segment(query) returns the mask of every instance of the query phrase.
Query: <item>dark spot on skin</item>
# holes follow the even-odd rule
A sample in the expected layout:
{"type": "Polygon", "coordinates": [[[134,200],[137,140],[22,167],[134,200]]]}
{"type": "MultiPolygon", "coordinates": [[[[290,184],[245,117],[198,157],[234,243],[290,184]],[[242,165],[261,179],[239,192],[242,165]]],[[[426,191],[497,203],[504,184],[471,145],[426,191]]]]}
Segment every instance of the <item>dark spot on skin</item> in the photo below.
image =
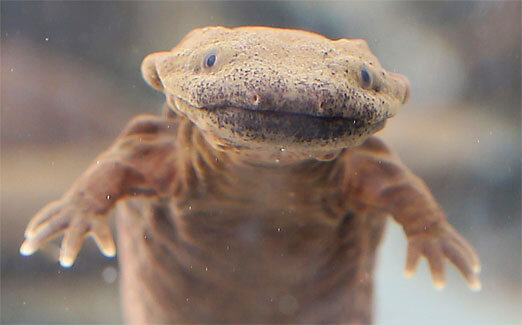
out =
{"type": "Polygon", "coordinates": [[[342,218],[337,229],[337,233],[338,237],[342,238],[346,236],[347,232],[350,228],[349,226],[352,221],[353,223],[355,214],[353,212],[349,211],[342,217],[342,218]]]}

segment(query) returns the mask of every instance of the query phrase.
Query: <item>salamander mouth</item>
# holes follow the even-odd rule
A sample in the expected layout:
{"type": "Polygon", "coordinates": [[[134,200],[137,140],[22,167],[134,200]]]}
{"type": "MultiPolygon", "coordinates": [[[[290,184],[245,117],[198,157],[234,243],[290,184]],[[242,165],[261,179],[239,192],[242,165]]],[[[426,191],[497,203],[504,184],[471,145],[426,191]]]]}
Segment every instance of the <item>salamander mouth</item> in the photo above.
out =
{"type": "Polygon", "coordinates": [[[284,137],[289,138],[295,142],[310,142],[316,140],[335,140],[354,136],[358,137],[373,133],[384,126],[385,119],[376,121],[369,122],[354,118],[322,116],[317,116],[299,113],[265,110],[254,110],[247,108],[233,107],[227,106],[227,107],[207,109],[208,108],[198,108],[197,110],[206,115],[216,127],[227,129],[235,134],[252,138],[270,139],[276,137],[284,137]]]}
{"type": "Polygon", "coordinates": [[[297,150],[310,150],[304,148],[312,148],[319,150],[339,149],[360,144],[365,138],[383,128],[387,117],[369,119],[341,116],[318,116],[305,113],[292,111],[285,111],[279,108],[272,110],[247,107],[239,107],[231,105],[214,106],[209,108],[205,107],[197,107],[178,97],[172,95],[167,97],[170,106],[187,117],[202,130],[222,140],[226,146],[235,147],[272,147],[276,148],[284,145],[287,148],[293,147],[297,150]]]}

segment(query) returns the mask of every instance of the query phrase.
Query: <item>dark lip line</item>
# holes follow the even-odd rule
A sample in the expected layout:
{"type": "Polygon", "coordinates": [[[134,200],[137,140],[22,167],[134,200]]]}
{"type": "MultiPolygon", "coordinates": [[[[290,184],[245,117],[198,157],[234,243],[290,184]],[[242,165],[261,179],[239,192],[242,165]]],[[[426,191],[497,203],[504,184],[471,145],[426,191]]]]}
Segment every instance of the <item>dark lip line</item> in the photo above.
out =
{"type": "Polygon", "coordinates": [[[192,106],[192,107],[210,112],[217,110],[224,109],[229,109],[231,108],[253,113],[263,114],[267,114],[283,116],[291,116],[313,118],[326,120],[339,121],[341,120],[346,121],[352,121],[367,124],[372,124],[380,122],[381,120],[372,122],[365,121],[361,119],[351,117],[333,116],[321,116],[304,113],[283,111],[267,110],[256,110],[248,108],[235,106],[223,105],[225,106],[216,106],[211,108],[203,107],[198,107],[192,106]]]}
{"type": "Polygon", "coordinates": [[[360,123],[364,125],[371,125],[380,123],[388,118],[384,118],[372,121],[365,120],[358,118],[353,117],[335,116],[320,116],[311,114],[296,112],[281,111],[269,110],[261,110],[253,109],[246,107],[242,107],[230,105],[222,105],[209,107],[203,106],[201,107],[192,105],[187,101],[180,97],[177,97],[182,101],[189,106],[195,109],[204,110],[210,112],[217,110],[223,109],[232,108],[244,111],[249,112],[264,114],[270,114],[286,116],[291,116],[313,118],[329,120],[336,121],[352,121],[360,123]]]}

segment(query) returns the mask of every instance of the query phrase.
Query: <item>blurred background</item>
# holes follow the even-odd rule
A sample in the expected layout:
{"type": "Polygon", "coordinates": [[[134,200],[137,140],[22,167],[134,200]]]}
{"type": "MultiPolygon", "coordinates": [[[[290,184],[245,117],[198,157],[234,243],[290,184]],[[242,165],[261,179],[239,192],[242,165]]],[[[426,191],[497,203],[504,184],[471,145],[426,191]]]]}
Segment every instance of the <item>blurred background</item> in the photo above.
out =
{"type": "Polygon", "coordinates": [[[130,118],[139,113],[158,113],[164,99],[141,80],[139,68],[142,59],[148,52],[172,48],[191,28],[207,25],[266,25],[307,29],[334,38],[365,38],[386,69],[407,75],[412,83],[411,100],[380,134],[413,170],[426,181],[445,210],[451,223],[473,244],[481,257],[483,290],[479,293],[471,292],[452,266],[447,268],[447,288],[437,292],[432,286],[424,260],[412,280],[402,277],[406,245],[401,229],[391,221],[379,252],[375,294],[375,323],[380,324],[518,324],[522,323],[521,248],[521,83],[521,2],[237,2],[27,2],[1,1],[1,323],[118,323],[122,321],[119,301],[117,261],[100,256],[90,238],[85,244],[75,265],[65,271],[57,263],[58,240],[30,258],[20,256],[18,250],[26,223],[40,207],[61,195],[100,152],[108,146],[130,118]]]}

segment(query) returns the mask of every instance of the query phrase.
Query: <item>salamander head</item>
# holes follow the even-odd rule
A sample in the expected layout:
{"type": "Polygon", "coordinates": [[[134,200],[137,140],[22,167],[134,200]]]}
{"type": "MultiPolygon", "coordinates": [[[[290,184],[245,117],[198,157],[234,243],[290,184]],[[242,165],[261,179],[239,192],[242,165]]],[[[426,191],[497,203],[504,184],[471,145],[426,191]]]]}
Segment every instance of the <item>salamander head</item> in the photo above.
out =
{"type": "Polygon", "coordinates": [[[263,27],[242,27],[230,29],[222,27],[206,27],[191,31],[181,42],[170,51],[151,53],[142,62],[142,73],[146,81],[153,87],[164,92],[172,109],[195,123],[214,147],[221,150],[252,150],[265,152],[277,156],[281,149],[295,155],[319,158],[328,157],[346,147],[357,145],[384,126],[386,119],[395,115],[399,107],[406,102],[409,96],[409,82],[404,76],[384,70],[364,40],[356,39],[331,40],[314,33],[298,30],[263,27]]]}

